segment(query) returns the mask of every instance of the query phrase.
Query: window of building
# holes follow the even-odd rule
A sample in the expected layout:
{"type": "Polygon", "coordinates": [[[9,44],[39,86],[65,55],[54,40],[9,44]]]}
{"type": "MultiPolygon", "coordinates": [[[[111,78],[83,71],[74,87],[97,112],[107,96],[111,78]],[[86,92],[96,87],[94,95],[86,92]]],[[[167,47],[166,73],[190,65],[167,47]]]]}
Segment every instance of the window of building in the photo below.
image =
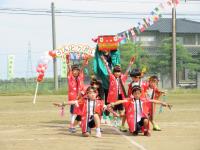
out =
{"type": "Polygon", "coordinates": [[[140,39],[140,41],[144,44],[155,44],[155,36],[141,36],[140,39]]]}
{"type": "Polygon", "coordinates": [[[193,35],[185,35],[184,38],[183,44],[186,45],[195,45],[195,34],[193,35]]]}
{"type": "Polygon", "coordinates": [[[176,37],[178,43],[183,44],[184,38],[182,37],[178,37],[177,35],[177,39],[176,37]]]}

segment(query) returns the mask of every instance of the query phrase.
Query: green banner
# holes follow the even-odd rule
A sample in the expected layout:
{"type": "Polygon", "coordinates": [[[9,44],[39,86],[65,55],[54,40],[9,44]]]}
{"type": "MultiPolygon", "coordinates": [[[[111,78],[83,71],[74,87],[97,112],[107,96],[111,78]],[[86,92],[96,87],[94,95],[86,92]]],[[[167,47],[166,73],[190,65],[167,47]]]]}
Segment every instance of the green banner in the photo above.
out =
{"type": "Polygon", "coordinates": [[[63,59],[62,57],[61,68],[61,78],[66,78],[67,76],[67,70],[66,57],[64,57],[63,59]]]}
{"type": "Polygon", "coordinates": [[[13,55],[8,55],[7,68],[7,79],[10,80],[14,78],[14,62],[15,56],[13,55]]]}

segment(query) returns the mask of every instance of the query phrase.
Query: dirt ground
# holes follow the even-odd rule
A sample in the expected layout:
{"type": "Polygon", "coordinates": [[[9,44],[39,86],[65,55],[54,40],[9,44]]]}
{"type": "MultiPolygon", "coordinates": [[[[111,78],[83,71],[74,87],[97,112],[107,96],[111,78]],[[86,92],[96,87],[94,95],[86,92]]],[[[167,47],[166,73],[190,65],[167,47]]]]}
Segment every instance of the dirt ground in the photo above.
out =
{"type": "Polygon", "coordinates": [[[200,94],[177,94],[177,95],[169,95],[167,101],[174,105],[171,111],[164,108],[164,112],[160,114],[156,113],[156,120],[162,129],[162,131],[151,131],[152,135],[151,137],[138,136],[134,137],[127,133],[121,133],[115,128],[110,126],[104,125],[102,127],[104,131],[101,138],[94,138],[95,130],[93,131],[92,136],[87,138],[81,137],[80,127],[77,132],[78,133],[72,134],[67,131],[69,123],[69,107],[66,108],[65,117],[59,116],[59,110],[52,105],[52,102],[61,102],[65,100],[66,96],[38,96],[35,106],[32,102],[34,96],[0,96],[0,150],[132,150],[200,150],[200,94]]]}

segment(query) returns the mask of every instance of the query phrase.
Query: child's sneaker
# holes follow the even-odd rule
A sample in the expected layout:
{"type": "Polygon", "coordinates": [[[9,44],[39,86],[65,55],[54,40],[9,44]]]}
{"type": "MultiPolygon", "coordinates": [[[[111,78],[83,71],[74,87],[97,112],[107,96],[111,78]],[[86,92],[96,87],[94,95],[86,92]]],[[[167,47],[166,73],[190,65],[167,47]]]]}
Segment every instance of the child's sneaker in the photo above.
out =
{"type": "Polygon", "coordinates": [[[97,138],[101,138],[101,132],[97,132],[96,135],[97,138]]]}
{"type": "Polygon", "coordinates": [[[81,136],[85,137],[89,137],[90,134],[87,132],[81,134],[83,135],[81,136]]]}
{"type": "Polygon", "coordinates": [[[138,135],[138,131],[134,131],[132,134],[134,135],[132,136],[137,136],[138,135]]]}
{"type": "Polygon", "coordinates": [[[119,127],[120,131],[125,132],[127,132],[127,128],[123,126],[121,126],[119,127]]]}
{"type": "Polygon", "coordinates": [[[69,128],[68,131],[72,133],[75,133],[76,132],[76,128],[69,128]]]}
{"type": "Polygon", "coordinates": [[[151,136],[150,132],[147,130],[148,131],[144,131],[144,136],[151,136]]]}
{"type": "Polygon", "coordinates": [[[153,128],[154,131],[161,131],[161,129],[158,125],[154,125],[153,128]]]}

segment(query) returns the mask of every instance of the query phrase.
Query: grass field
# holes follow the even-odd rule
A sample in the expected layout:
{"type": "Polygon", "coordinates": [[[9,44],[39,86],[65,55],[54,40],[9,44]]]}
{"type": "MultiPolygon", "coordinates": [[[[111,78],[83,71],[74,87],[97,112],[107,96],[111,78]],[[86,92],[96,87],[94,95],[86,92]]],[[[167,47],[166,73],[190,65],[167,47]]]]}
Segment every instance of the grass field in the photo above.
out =
{"type": "MultiPolygon", "coordinates": [[[[163,130],[161,132],[155,131],[151,131],[152,135],[151,137],[138,136],[134,137],[126,133],[121,133],[115,128],[107,126],[101,126],[104,130],[102,138],[98,139],[93,136],[88,138],[81,137],[80,128],[76,134],[70,134],[67,130],[69,122],[69,107],[66,108],[65,117],[60,117],[58,109],[53,106],[51,102],[61,102],[65,100],[66,96],[57,95],[55,96],[38,96],[35,106],[32,103],[33,96],[0,96],[0,150],[127,150],[131,149],[135,150],[139,149],[146,150],[200,150],[200,93],[193,94],[189,93],[179,94],[181,93],[169,94],[167,101],[174,105],[171,111],[164,108],[164,112],[160,114],[156,113],[156,120],[163,130]]],[[[96,134],[94,130],[93,135],[96,134]]]]}

